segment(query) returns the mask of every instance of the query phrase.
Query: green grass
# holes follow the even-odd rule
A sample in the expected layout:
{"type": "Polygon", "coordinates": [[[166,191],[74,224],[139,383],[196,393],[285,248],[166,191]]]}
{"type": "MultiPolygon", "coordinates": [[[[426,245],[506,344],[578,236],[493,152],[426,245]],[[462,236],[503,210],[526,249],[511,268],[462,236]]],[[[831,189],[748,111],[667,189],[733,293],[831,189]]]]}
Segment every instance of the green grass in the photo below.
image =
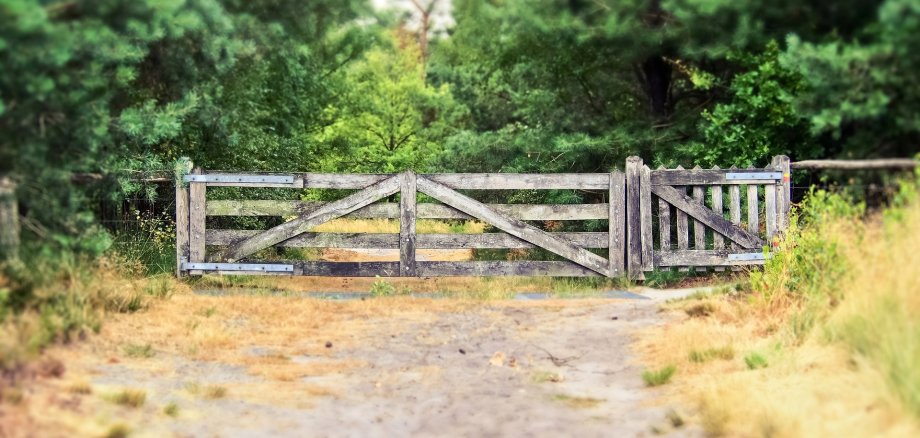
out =
{"type": "Polygon", "coordinates": [[[642,374],[642,378],[646,385],[646,386],[653,387],[660,386],[668,383],[676,372],[676,366],[672,365],[667,366],[657,370],[647,370],[642,374]]]}
{"type": "Polygon", "coordinates": [[[165,275],[160,274],[148,278],[148,285],[143,289],[146,295],[161,299],[169,299],[175,292],[171,274],[165,275]]]}
{"type": "Polygon", "coordinates": [[[752,352],[745,356],[744,359],[745,363],[750,370],[754,370],[768,367],[768,362],[766,358],[762,355],[756,352],[752,352]]]}
{"type": "Polygon", "coordinates": [[[128,357],[135,358],[149,358],[155,356],[156,352],[152,348],[151,344],[135,344],[131,343],[133,344],[128,344],[123,347],[124,354],[128,357]]]}
{"type": "Polygon", "coordinates": [[[702,363],[712,360],[718,359],[719,360],[729,360],[733,359],[735,354],[734,349],[730,346],[725,346],[721,347],[715,347],[702,350],[694,350],[689,353],[688,358],[691,362],[702,363]]]}

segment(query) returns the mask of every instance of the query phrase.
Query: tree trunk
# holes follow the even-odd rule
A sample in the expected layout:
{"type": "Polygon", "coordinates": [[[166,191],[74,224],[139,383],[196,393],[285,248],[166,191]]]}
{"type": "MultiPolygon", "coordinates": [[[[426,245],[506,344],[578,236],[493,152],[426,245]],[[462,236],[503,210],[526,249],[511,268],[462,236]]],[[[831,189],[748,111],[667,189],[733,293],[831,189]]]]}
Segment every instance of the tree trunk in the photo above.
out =
{"type": "Polygon", "coordinates": [[[666,117],[670,115],[671,110],[670,93],[672,69],[669,63],[661,55],[655,55],[646,59],[642,68],[644,75],[646,92],[649,99],[652,114],[658,117],[666,117]]]}

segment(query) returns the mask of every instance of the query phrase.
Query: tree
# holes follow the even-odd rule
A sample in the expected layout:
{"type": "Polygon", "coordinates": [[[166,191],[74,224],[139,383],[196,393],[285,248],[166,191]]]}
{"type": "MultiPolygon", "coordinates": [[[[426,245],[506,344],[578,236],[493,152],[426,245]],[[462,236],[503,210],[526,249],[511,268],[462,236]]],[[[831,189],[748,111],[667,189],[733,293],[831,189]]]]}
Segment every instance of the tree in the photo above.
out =
{"type": "Polygon", "coordinates": [[[427,170],[431,161],[441,149],[443,140],[462,123],[465,111],[453,101],[449,85],[433,86],[426,83],[418,45],[412,35],[399,28],[383,34],[380,42],[359,61],[348,68],[345,98],[337,106],[327,108],[328,118],[335,121],[314,138],[314,143],[327,144],[336,151],[334,155],[328,155],[320,161],[322,170],[369,172],[398,172],[406,169],[427,170]]]}

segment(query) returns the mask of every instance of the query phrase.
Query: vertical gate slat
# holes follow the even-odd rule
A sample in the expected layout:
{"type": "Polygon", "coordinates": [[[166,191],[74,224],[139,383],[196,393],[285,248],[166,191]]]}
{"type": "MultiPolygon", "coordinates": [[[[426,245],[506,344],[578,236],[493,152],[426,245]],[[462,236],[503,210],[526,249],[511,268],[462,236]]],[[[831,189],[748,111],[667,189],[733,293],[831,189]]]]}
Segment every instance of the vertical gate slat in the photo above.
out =
{"type": "Polygon", "coordinates": [[[667,250],[671,249],[671,240],[670,205],[665,201],[659,198],[658,197],[659,217],[659,244],[661,250],[667,250]]]}
{"type": "Polygon", "coordinates": [[[777,203],[777,231],[782,232],[788,228],[789,214],[791,203],[791,177],[790,160],[788,156],[781,155],[773,158],[772,165],[775,169],[782,173],[782,182],[777,187],[777,193],[776,197],[777,203]]]}
{"type": "Polygon", "coordinates": [[[618,172],[612,172],[610,175],[610,190],[608,202],[609,209],[608,226],[608,256],[610,271],[610,275],[616,277],[624,274],[625,266],[626,217],[625,206],[625,174],[618,172]]]}
{"type": "MultiPolygon", "coordinates": [[[[730,221],[734,224],[740,226],[741,222],[741,195],[740,186],[734,184],[728,186],[729,194],[729,199],[730,221]]],[[[735,242],[730,242],[730,248],[735,249],[739,247],[735,242]]],[[[736,271],[742,269],[736,266],[731,269],[736,271]]],[[[734,165],[731,169],[735,169],[734,165]]]]}
{"type": "Polygon", "coordinates": [[[182,274],[181,265],[183,261],[189,261],[189,188],[184,185],[181,179],[175,180],[175,194],[176,198],[175,202],[176,244],[176,276],[181,278],[182,274]]]}
{"type": "Polygon", "coordinates": [[[776,230],[777,215],[776,196],[776,184],[767,184],[765,187],[765,211],[766,233],[768,243],[772,244],[771,242],[776,230]]]}
{"type": "Polygon", "coordinates": [[[413,171],[409,170],[402,174],[400,184],[400,262],[400,276],[412,277],[416,276],[416,194],[417,176],[413,171]]]}
{"type": "MultiPolygon", "coordinates": [[[[694,249],[698,250],[702,250],[706,249],[706,226],[701,222],[694,219],[693,223],[694,241],[694,249]]],[[[704,204],[704,198],[705,188],[702,186],[693,186],[692,193],[693,198],[700,204],[704,204]]],[[[706,267],[696,267],[694,271],[705,271],[706,267]]],[[[700,166],[695,166],[693,170],[701,170],[700,166]]]]}
{"type": "Polygon", "coordinates": [[[643,271],[652,271],[654,267],[653,258],[653,243],[651,199],[651,192],[650,171],[649,166],[641,166],[640,181],[641,213],[640,211],[641,223],[642,255],[642,265],[643,271]]]}
{"type": "MultiPolygon", "coordinates": [[[[672,248],[671,241],[670,205],[664,200],[658,197],[659,217],[659,246],[661,251],[669,250],[672,248]]],[[[659,166],[658,170],[665,170],[664,166],[659,166]]]]}
{"type": "Polygon", "coordinates": [[[638,157],[633,156],[627,158],[626,165],[626,189],[627,197],[626,201],[627,215],[627,260],[629,277],[633,279],[643,279],[642,266],[642,250],[640,236],[640,186],[642,159],[638,157]]]}
{"type": "MultiPolygon", "coordinates": [[[[189,262],[196,263],[205,262],[205,238],[206,198],[206,183],[189,183],[189,262]]],[[[203,272],[199,270],[189,271],[189,275],[201,275],[203,272]]],[[[194,168],[191,174],[201,174],[203,171],[199,168],[194,168]]]]}
{"type": "MultiPolygon", "coordinates": [[[[689,222],[687,214],[678,208],[675,208],[676,214],[677,247],[681,250],[685,250],[689,248],[689,222]]],[[[686,193],[686,186],[674,186],[679,192],[686,193]]],[[[677,270],[684,272],[690,270],[686,267],[681,267],[677,270]]],[[[683,170],[683,166],[678,166],[676,170],[683,170]]]]}
{"type": "Polygon", "coordinates": [[[759,234],[759,213],[758,186],[753,184],[747,186],[747,198],[748,216],[748,230],[752,233],[759,234]]]}
{"type": "MultiPolygon", "coordinates": [[[[722,185],[713,185],[711,188],[711,200],[712,210],[721,217],[724,217],[723,202],[723,190],[722,185]]],[[[722,235],[714,230],[713,231],[713,249],[724,249],[725,245],[724,239],[722,235]]],[[[724,271],[724,267],[716,267],[715,271],[724,271]]],[[[713,169],[718,170],[719,166],[714,166],[713,169]]]]}

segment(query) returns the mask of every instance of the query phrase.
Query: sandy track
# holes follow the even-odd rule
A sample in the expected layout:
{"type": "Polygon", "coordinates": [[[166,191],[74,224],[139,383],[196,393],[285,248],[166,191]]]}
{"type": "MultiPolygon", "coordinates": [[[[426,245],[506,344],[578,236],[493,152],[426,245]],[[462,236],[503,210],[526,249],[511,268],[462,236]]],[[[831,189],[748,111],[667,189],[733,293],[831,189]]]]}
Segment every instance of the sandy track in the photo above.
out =
{"type": "MultiPolygon", "coordinates": [[[[112,360],[105,346],[105,335],[88,347],[63,352],[71,375],[86,377],[95,389],[94,395],[64,397],[61,406],[33,406],[32,415],[53,415],[54,409],[92,418],[93,427],[70,420],[35,430],[100,430],[122,421],[138,436],[402,436],[651,436],[653,428],[665,428],[668,407],[655,403],[656,391],[644,387],[630,347],[634,330],[663,322],[654,300],[560,300],[545,302],[485,302],[433,312],[425,318],[402,318],[398,315],[361,317],[361,333],[319,351],[284,358],[288,366],[302,365],[315,371],[284,382],[258,373],[260,361],[277,353],[272,347],[240,346],[238,354],[252,358],[256,365],[247,367],[215,360],[200,360],[165,351],[145,360],[112,360]],[[104,402],[100,394],[117,388],[141,388],[148,396],[144,407],[131,409],[104,402]],[[215,399],[190,394],[189,381],[200,387],[214,385],[226,388],[228,395],[215,399]],[[177,403],[181,412],[175,417],[166,417],[161,410],[168,403],[177,403]]],[[[46,383],[32,394],[38,399],[70,383],[46,383]]],[[[671,434],[696,437],[697,431],[678,429],[671,434]]],[[[304,339],[314,344],[324,339],[304,339]]]]}

